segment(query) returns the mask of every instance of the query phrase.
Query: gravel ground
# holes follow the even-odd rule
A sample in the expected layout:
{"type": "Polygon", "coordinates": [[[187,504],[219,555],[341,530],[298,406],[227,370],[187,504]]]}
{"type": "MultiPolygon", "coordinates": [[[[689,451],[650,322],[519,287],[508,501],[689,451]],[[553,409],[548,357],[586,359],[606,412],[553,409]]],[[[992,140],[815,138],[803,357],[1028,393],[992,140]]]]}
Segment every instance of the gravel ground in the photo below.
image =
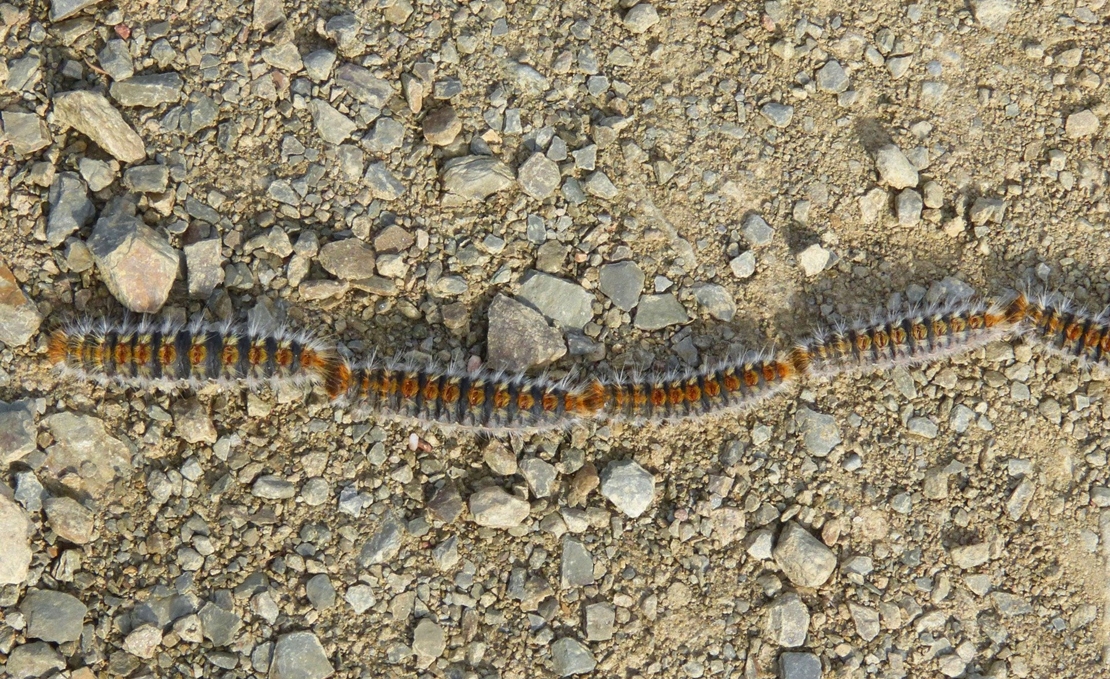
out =
{"type": "Polygon", "coordinates": [[[0,6],[0,668],[10,676],[455,677],[617,676],[622,677],[1098,677],[1109,671],[1110,387],[1106,375],[1048,357],[1018,341],[918,369],[804,385],[739,418],[671,425],[609,426],[499,438],[373,422],[331,406],[320,390],[117,390],[59,379],[44,367],[45,330],[68,318],[133,313],[294,324],[333,339],[356,356],[377,348],[413,358],[562,373],[695,366],[737,350],[792,342],[813,326],[922,300],[1033,283],[1063,290],[1093,309],[1109,300],[1106,99],[1110,6],[1091,2],[866,3],[845,10],[823,3],[591,2],[331,3],[319,9],[291,2],[33,0],[0,6]]]}

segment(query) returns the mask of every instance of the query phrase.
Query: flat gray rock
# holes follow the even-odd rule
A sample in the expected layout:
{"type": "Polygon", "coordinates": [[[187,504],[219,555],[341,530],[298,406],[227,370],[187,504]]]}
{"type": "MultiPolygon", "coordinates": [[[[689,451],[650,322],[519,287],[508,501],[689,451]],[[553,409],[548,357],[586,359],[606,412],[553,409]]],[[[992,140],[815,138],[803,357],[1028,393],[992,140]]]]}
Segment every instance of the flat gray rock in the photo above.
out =
{"type": "Polygon", "coordinates": [[[53,22],[58,22],[73,16],[87,8],[97,4],[100,0],[52,0],[51,5],[50,20],[53,22]]]}
{"type": "Polygon", "coordinates": [[[12,500],[0,493],[0,544],[5,545],[0,551],[0,585],[21,584],[27,579],[32,555],[30,539],[34,529],[25,511],[12,500]]]}
{"type": "Polygon", "coordinates": [[[594,296],[578,284],[543,273],[533,273],[520,287],[518,297],[534,307],[542,314],[564,327],[582,329],[593,317],[592,307],[594,296]]]}
{"type": "Polygon", "coordinates": [[[773,551],[773,557],[777,565],[795,586],[813,588],[821,586],[829,579],[836,567],[837,561],[835,554],[809,532],[791,520],[783,527],[773,551]]]}
{"type": "Polygon", "coordinates": [[[674,325],[679,325],[690,321],[689,316],[683,306],[672,293],[663,293],[662,294],[646,295],[641,296],[634,320],[634,325],[641,330],[653,331],[674,325]]]}
{"type": "Polygon", "coordinates": [[[645,275],[640,267],[634,261],[623,261],[614,263],[602,265],[599,270],[599,289],[620,309],[624,311],[631,311],[637,304],[644,289],[645,275]]]}
{"type": "Polygon", "coordinates": [[[530,506],[527,501],[514,495],[497,486],[490,486],[474,492],[469,499],[469,508],[475,523],[481,526],[497,528],[512,528],[518,526],[529,516],[530,506]]]}
{"type": "Polygon", "coordinates": [[[452,144],[462,130],[462,123],[453,107],[446,106],[429,112],[423,120],[422,127],[424,138],[430,143],[436,146],[446,146],[452,144]]]}
{"type": "Polygon", "coordinates": [[[766,629],[772,639],[781,647],[790,648],[804,646],[810,622],[810,612],[799,596],[793,592],[786,592],[778,596],[772,601],[767,610],[766,629]]]}
{"type": "Polygon", "coordinates": [[[615,622],[615,610],[612,604],[602,602],[587,605],[585,609],[585,629],[588,641],[606,641],[613,637],[615,622]]]}
{"type": "Polygon", "coordinates": [[[326,49],[320,49],[310,53],[302,58],[305,71],[309,78],[316,82],[321,82],[327,80],[330,75],[337,57],[334,51],[326,49]]]}
{"type": "Polygon", "coordinates": [[[558,164],[542,153],[536,152],[523,163],[518,170],[517,179],[524,193],[534,198],[541,200],[548,198],[557,190],[561,182],[561,175],[558,164]]]}
{"type": "Polygon", "coordinates": [[[817,87],[821,91],[838,94],[846,91],[849,87],[849,77],[841,64],[835,60],[829,60],[817,71],[816,76],[817,87]]]}
{"type": "Polygon", "coordinates": [[[365,137],[364,142],[368,151],[379,156],[385,156],[402,147],[404,140],[405,126],[391,117],[380,117],[375,123],[374,127],[370,134],[365,137]]]}
{"type": "Polygon", "coordinates": [[[309,104],[309,109],[317,132],[323,140],[331,144],[339,144],[346,140],[358,128],[357,124],[330,104],[320,99],[313,99],[309,104]]]}
{"type": "Polygon", "coordinates": [[[917,186],[919,179],[918,169],[912,164],[899,147],[893,144],[888,144],[878,149],[875,155],[876,168],[882,182],[898,190],[917,186]]]}
{"type": "Polygon", "coordinates": [[[776,102],[768,102],[761,107],[760,112],[772,125],[778,128],[784,128],[788,126],[792,120],[794,112],[794,107],[776,102]]]}
{"type": "Polygon", "coordinates": [[[347,92],[357,100],[372,107],[382,109],[394,92],[394,88],[390,83],[375,76],[365,68],[349,63],[345,63],[338,69],[334,78],[336,85],[347,92]]]}
{"type": "Polygon", "coordinates": [[[10,403],[0,402],[0,465],[6,466],[13,462],[22,458],[36,449],[37,427],[35,423],[35,413],[33,404],[28,398],[10,403]]]}
{"type": "Polygon", "coordinates": [[[881,631],[880,624],[880,616],[878,610],[853,603],[849,603],[848,606],[850,614],[856,627],[857,632],[864,641],[869,642],[876,638],[881,631]]]}
{"type": "Polygon", "coordinates": [[[134,74],[135,68],[125,40],[117,39],[109,39],[97,55],[101,67],[113,81],[117,81],[129,78],[134,74]]]}
{"type": "Polygon", "coordinates": [[[703,284],[694,287],[694,295],[700,307],[704,308],[713,318],[729,323],[734,317],[736,312],[735,301],[731,293],[722,286],[715,284],[703,284]]]}
{"type": "Polygon", "coordinates": [[[30,679],[47,676],[54,676],[55,672],[66,669],[66,661],[58,651],[50,644],[43,642],[33,642],[21,645],[13,649],[7,659],[5,666],[6,674],[14,679],[30,679]]]}
{"type": "Polygon", "coordinates": [[[263,475],[258,478],[252,486],[251,491],[252,495],[259,498],[269,500],[284,500],[293,498],[296,493],[296,488],[293,483],[279,476],[273,475],[263,475]]]}
{"type": "Polygon", "coordinates": [[[152,108],[164,104],[176,103],[182,98],[183,80],[177,73],[171,72],[132,76],[126,79],[113,82],[109,90],[110,95],[122,106],[152,108]]]}
{"type": "Polygon", "coordinates": [[[116,178],[116,173],[106,161],[84,157],[78,159],[78,168],[81,175],[87,183],[90,190],[94,192],[100,191],[113,183],[116,178]]]}
{"type": "Polygon", "coordinates": [[[439,658],[446,647],[446,635],[442,627],[433,621],[425,618],[420,621],[414,630],[412,648],[415,653],[426,658],[439,658]]]}
{"type": "Polygon", "coordinates": [[[55,177],[51,185],[48,196],[50,210],[47,220],[46,236],[48,245],[56,247],[62,244],[69,235],[88,224],[95,212],[94,206],[89,199],[86,184],[77,172],[60,172],[55,177]]]}
{"type": "Polygon", "coordinates": [[[756,267],[756,260],[754,252],[749,250],[730,260],[729,265],[732,272],[736,277],[743,279],[749,278],[755,273],[756,267]]]}
{"type": "Polygon", "coordinates": [[[222,245],[219,238],[209,238],[186,245],[183,249],[186,261],[186,267],[188,279],[188,289],[190,296],[202,299],[207,299],[217,287],[224,283],[225,275],[223,267],[225,259],[222,253],[222,245]]]}
{"type": "Polygon", "coordinates": [[[808,452],[816,457],[826,457],[842,440],[839,427],[834,416],[816,412],[804,407],[800,407],[795,415],[795,420],[803,439],[803,445],[808,452]]]}
{"type": "Polygon", "coordinates": [[[206,602],[198,614],[201,624],[204,638],[208,639],[213,645],[218,647],[230,645],[234,640],[242,625],[242,619],[236,614],[223,608],[212,602],[206,602]]]}
{"type": "Polygon", "coordinates": [[[626,28],[635,34],[643,33],[661,21],[657,11],[650,3],[640,3],[631,7],[625,14],[622,21],[626,28]]]}
{"type": "Polygon", "coordinates": [[[303,631],[290,633],[280,637],[274,647],[272,663],[270,669],[270,679],[326,679],[334,674],[334,670],[320,641],[312,632],[303,631]]]}
{"type": "Polygon", "coordinates": [[[16,153],[22,155],[30,155],[50,145],[53,140],[45,121],[36,114],[17,111],[3,111],[0,116],[3,122],[4,138],[9,142],[16,153]]]}
{"type": "Polygon", "coordinates": [[[55,443],[46,450],[46,461],[39,473],[47,475],[56,480],[67,478],[67,484],[76,485],[76,490],[86,493],[95,498],[101,497],[117,478],[127,478],[131,472],[131,453],[123,442],[109,435],[102,420],[92,416],[61,412],[45,418],[44,422],[54,438],[55,443]],[[74,479],[73,469],[82,470],[78,479],[74,479]]]}
{"type": "Polygon", "coordinates": [[[263,61],[273,67],[290,73],[296,73],[302,70],[303,62],[297,47],[293,42],[284,42],[277,45],[272,45],[263,49],[261,55],[263,61]]]}
{"type": "Polygon", "coordinates": [[[399,198],[405,193],[405,187],[393,174],[384,162],[378,162],[369,164],[365,172],[364,179],[374,196],[382,200],[391,201],[399,198]]]}
{"type": "Polygon", "coordinates": [[[62,496],[49,498],[43,503],[47,519],[47,525],[60,539],[76,544],[85,544],[91,542],[95,536],[95,519],[92,511],[70,497],[62,496]]]}
{"type": "Polygon", "coordinates": [[[376,262],[374,251],[364,242],[355,238],[349,238],[344,240],[329,242],[320,249],[318,260],[323,268],[330,273],[341,279],[348,280],[355,280],[368,278],[374,275],[376,262]]]}
{"type": "Polygon", "coordinates": [[[506,164],[494,157],[472,155],[452,159],[445,163],[442,179],[445,191],[469,200],[484,200],[489,196],[513,186],[517,181],[512,171],[506,164]]]}
{"type": "Polygon", "coordinates": [[[538,458],[532,457],[522,460],[519,464],[520,473],[524,478],[535,497],[547,497],[553,493],[557,475],[556,468],[551,464],[538,458]]]}
{"type": "Polygon", "coordinates": [[[390,512],[383,519],[379,527],[363,546],[357,561],[362,567],[389,562],[399,554],[403,541],[405,529],[399,518],[390,512]]]}
{"type": "Polygon", "coordinates": [[[822,679],[822,668],[820,660],[815,654],[799,652],[787,652],[780,655],[779,664],[782,679],[822,679]]]}
{"type": "Polygon", "coordinates": [[[760,214],[750,213],[742,220],[742,233],[745,239],[751,246],[755,247],[767,245],[771,243],[775,233],[773,229],[760,214]]]}
{"type": "Polygon", "coordinates": [[[89,91],[73,91],[56,94],[53,99],[55,122],[64,127],[72,127],[91,139],[98,146],[121,162],[128,163],[140,162],[146,158],[145,144],[142,139],[103,95],[89,91]]]}
{"type": "Polygon", "coordinates": [[[335,605],[336,599],[336,590],[327,574],[319,573],[308,580],[305,585],[306,595],[311,605],[318,610],[325,610],[335,605]]]}
{"type": "Polygon", "coordinates": [[[562,543],[561,570],[561,585],[563,589],[590,585],[595,582],[594,571],[594,561],[592,555],[584,543],[574,538],[566,537],[562,543]]]}
{"type": "Polygon", "coordinates": [[[186,136],[194,136],[197,132],[215,125],[218,113],[218,106],[212,98],[205,95],[198,95],[194,93],[193,98],[182,109],[179,124],[180,129],[186,136]]]}
{"type": "Polygon", "coordinates": [[[165,165],[157,164],[130,167],[124,171],[122,183],[128,190],[138,193],[160,193],[167,190],[169,178],[169,171],[165,165]]]}
{"type": "Polygon", "coordinates": [[[551,644],[551,651],[554,671],[560,677],[565,677],[592,672],[597,666],[596,661],[588,647],[577,640],[569,637],[563,637],[551,644]]]}
{"type": "Polygon", "coordinates": [[[653,475],[633,460],[619,460],[608,464],[600,476],[600,493],[624,514],[632,518],[636,518],[643,514],[652,503],[654,496],[655,480],[653,475]]]}
{"type": "Polygon", "coordinates": [[[80,600],[70,594],[49,590],[36,590],[25,596],[19,607],[27,622],[27,637],[60,644],[80,639],[87,608],[80,600]]]}
{"type": "Polygon", "coordinates": [[[165,303],[178,272],[179,254],[164,237],[146,225],[123,200],[117,200],[102,212],[87,243],[101,276],[109,290],[126,308],[139,313],[156,313],[165,303]]]}
{"type": "Polygon", "coordinates": [[[606,174],[600,171],[596,171],[587,176],[583,185],[587,193],[594,196],[608,200],[616,198],[619,194],[619,190],[613,183],[606,174]]]}
{"type": "Polygon", "coordinates": [[[500,293],[491,303],[488,309],[487,360],[491,368],[497,370],[503,369],[512,372],[523,372],[529,369],[549,365],[566,354],[567,348],[561,332],[549,324],[542,314],[530,307],[500,293]]]}
{"type": "Polygon", "coordinates": [[[43,319],[37,307],[23,291],[11,270],[0,259],[0,342],[9,346],[21,346],[37,333],[43,319]]]}

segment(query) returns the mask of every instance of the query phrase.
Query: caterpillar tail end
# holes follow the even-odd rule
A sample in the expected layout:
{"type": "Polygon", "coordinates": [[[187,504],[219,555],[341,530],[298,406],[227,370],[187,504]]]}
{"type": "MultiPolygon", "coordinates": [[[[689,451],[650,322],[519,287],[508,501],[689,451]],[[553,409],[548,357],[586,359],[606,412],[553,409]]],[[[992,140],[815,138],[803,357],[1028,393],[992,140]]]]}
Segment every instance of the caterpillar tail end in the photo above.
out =
{"type": "Polygon", "coordinates": [[[59,329],[52,332],[49,339],[47,347],[47,359],[51,366],[58,366],[66,363],[69,356],[69,336],[64,330],[59,329]]]}

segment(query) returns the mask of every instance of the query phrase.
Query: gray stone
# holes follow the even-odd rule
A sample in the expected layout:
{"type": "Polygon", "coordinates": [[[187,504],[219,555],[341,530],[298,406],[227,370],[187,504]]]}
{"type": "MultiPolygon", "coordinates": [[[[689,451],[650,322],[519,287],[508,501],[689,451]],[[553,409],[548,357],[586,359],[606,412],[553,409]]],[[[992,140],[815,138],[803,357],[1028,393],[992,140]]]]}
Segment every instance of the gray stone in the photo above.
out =
{"type": "Polygon", "coordinates": [[[0,260],[0,342],[12,347],[21,346],[37,333],[42,317],[37,307],[22,290],[10,269],[0,260]]]}
{"type": "Polygon", "coordinates": [[[53,140],[45,121],[36,114],[17,111],[3,111],[0,115],[3,123],[4,137],[11,145],[13,150],[20,155],[30,155],[50,145],[53,140]]]}
{"type": "Polygon", "coordinates": [[[749,250],[732,259],[729,264],[733,274],[739,278],[746,279],[754,275],[756,267],[756,260],[754,252],[749,250]]]}
{"type": "Polygon", "coordinates": [[[13,462],[21,459],[36,449],[36,440],[37,428],[35,422],[35,413],[33,404],[30,400],[24,399],[10,403],[0,402],[0,463],[6,467],[13,462]]]}
{"type": "Polygon", "coordinates": [[[164,165],[156,164],[152,165],[135,166],[125,170],[123,177],[123,186],[132,191],[142,193],[161,193],[167,189],[169,178],[168,168],[164,165]]]}
{"type": "Polygon", "coordinates": [[[773,552],[773,558],[778,566],[795,586],[815,588],[824,584],[832,574],[837,564],[836,556],[824,544],[795,522],[789,521],[783,528],[773,552]]]}
{"type": "MultiPolygon", "coordinates": [[[[42,74],[42,59],[36,55],[28,55],[19,59],[13,59],[8,65],[7,76],[4,84],[7,89],[14,92],[31,92],[39,82],[42,74]]],[[[4,71],[0,71],[1,76],[4,71]]]]}
{"type": "Polygon", "coordinates": [[[854,603],[848,603],[849,611],[855,624],[859,636],[865,641],[869,642],[878,636],[880,629],[880,618],[879,613],[876,609],[859,605],[854,603]]]}
{"type": "Polygon", "coordinates": [[[803,271],[806,276],[814,276],[825,270],[831,258],[831,252],[823,247],[816,243],[809,246],[804,250],[798,254],[798,262],[803,271]]]}
{"type": "Polygon", "coordinates": [[[94,192],[97,192],[111,185],[115,180],[116,174],[111,165],[105,161],[92,159],[87,157],[81,157],[78,162],[79,172],[88,184],[88,188],[94,192]]]}
{"type": "Polygon", "coordinates": [[[392,513],[388,513],[382,520],[377,530],[370,537],[363,546],[358,557],[358,563],[364,567],[392,561],[400,552],[404,536],[404,527],[400,519],[392,513]]]}
{"type": "Polygon", "coordinates": [[[893,144],[888,144],[879,148],[875,155],[876,167],[882,182],[898,190],[914,187],[918,184],[919,178],[918,170],[905,155],[899,147],[893,144]]]}
{"type": "Polygon", "coordinates": [[[311,605],[318,610],[324,610],[330,608],[335,605],[336,597],[336,591],[329,578],[326,574],[321,573],[314,576],[307,581],[305,587],[307,597],[311,605]]]}
{"type": "Polygon", "coordinates": [[[225,274],[223,269],[224,257],[222,253],[222,245],[219,238],[209,238],[187,245],[183,248],[186,261],[186,266],[188,274],[188,289],[190,296],[202,299],[207,299],[217,287],[224,282],[225,274]]]}
{"type": "Polygon", "coordinates": [[[639,3],[630,8],[625,14],[623,18],[623,23],[632,33],[639,34],[643,33],[659,22],[660,19],[656,10],[653,6],[647,3],[639,3]]]}
{"type": "Polygon", "coordinates": [[[242,625],[242,619],[236,614],[227,610],[212,602],[206,602],[198,614],[201,624],[204,638],[208,639],[216,647],[231,645],[242,625]]]}
{"type": "Polygon", "coordinates": [[[592,555],[583,542],[567,536],[562,542],[561,573],[562,589],[578,587],[594,584],[594,563],[592,555]]]}
{"type": "Polygon", "coordinates": [[[218,108],[214,100],[206,95],[194,95],[190,102],[183,107],[180,118],[179,127],[186,136],[191,136],[202,130],[212,126],[216,123],[218,108]]]}
{"type": "Polygon", "coordinates": [[[300,205],[301,197],[293,188],[289,180],[285,179],[276,179],[270,183],[267,189],[267,194],[276,201],[289,205],[296,206],[300,205]]]}
{"type": "Polygon", "coordinates": [[[974,202],[968,212],[968,216],[972,223],[979,226],[992,222],[996,223],[1000,223],[1003,219],[1005,213],[1006,203],[1004,200],[991,198],[980,196],[974,202]]]}
{"type": "Polygon", "coordinates": [[[284,42],[284,43],[267,47],[262,50],[261,55],[263,61],[273,67],[291,73],[298,73],[303,67],[301,56],[295,43],[291,42],[284,42]]]}
{"type": "Polygon", "coordinates": [[[412,650],[418,655],[428,658],[439,658],[446,647],[446,635],[442,627],[431,620],[425,618],[418,623],[413,634],[412,650]]]}
{"type": "Polygon", "coordinates": [[[254,0],[253,4],[252,19],[252,25],[264,32],[268,32],[287,20],[284,11],[283,0],[254,0]]]}
{"type": "Polygon", "coordinates": [[[358,584],[348,588],[344,598],[356,613],[360,615],[370,609],[376,602],[373,588],[367,585],[358,584]]]}
{"type": "Polygon", "coordinates": [[[744,217],[741,230],[746,241],[753,247],[757,247],[767,245],[771,243],[775,233],[773,229],[764,219],[761,215],[754,213],[750,213],[744,217]]]}
{"type": "Polygon", "coordinates": [[[80,600],[70,594],[49,590],[35,590],[23,598],[20,609],[26,619],[26,633],[27,637],[55,643],[64,643],[78,640],[81,636],[82,629],[87,608],[80,600]]]}
{"type": "Polygon", "coordinates": [[[548,198],[557,190],[561,182],[561,176],[558,164],[540,152],[536,152],[523,163],[518,170],[517,179],[524,193],[534,198],[541,200],[548,198]]]}
{"type": "Polygon", "coordinates": [[[577,640],[569,637],[557,639],[551,646],[551,651],[554,671],[560,677],[565,677],[593,672],[597,665],[596,661],[588,648],[577,640]]]}
{"type": "Polygon", "coordinates": [[[615,306],[624,311],[631,311],[637,304],[644,289],[645,275],[640,267],[634,261],[623,261],[601,266],[599,270],[599,289],[612,301],[615,306]]]}
{"type": "Polygon", "coordinates": [[[592,304],[595,297],[579,285],[566,280],[542,273],[534,273],[521,285],[518,295],[520,299],[536,308],[540,313],[564,327],[582,329],[593,317],[592,304]]]}
{"type": "Polygon", "coordinates": [[[374,197],[383,200],[390,201],[395,200],[403,195],[405,191],[405,186],[395,178],[384,162],[371,163],[367,168],[364,178],[374,197]]]}
{"type": "Polygon", "coordinates": [[[256,497],[269,500],[284,500],[293,498],[296,493],[296,488],[293,483],[279,476],[273,475],[263,475],[256,480],[252,486],[251,490],[251,494],[256,497]]]}
{"type": "Polygon", "coordinates": [[[996,591],[991,593],[992,600],[999,613],[1005,616],[1010,617],[1029,614],[1033,612],[1033,606],[1029,601],[1022,597],[1008,592],[1000,591],[996,591]]]}
{"type": "Polygon", "coordinates": [[[612,200],[619,194],[619,190],[612,182],[604,172],[596,171],[588,175],[584,183],[584,187],[587,193],[594,196],[608,200],[612,200]]]}
{"type": "Polygon", "coordinates": [[[551,495],[554,489],[557,474],[554,466],[547,462],[535,457],[522,460],[519,465],[521,473],[535,497],[547,497],[551,495]]]}
{"type": "Polygon", "coordinates": [[[320,641],[312,632],[303,631],[282,635],[274,646],[273,658],[270,668],[270,679],[326,679],[334,674],[334,670],[320,641]]]}
{"type": "Polygon", "coordinates": [[[984,564],[990,560],[990,548],[989,543],[984,542],[954,547],[949,550],[949,554],[954,564],[961,569],[971,569],[984,564]]]}
{"type": "Polygon", "coordinates": [[[176,72],[163,73],[134,76],[127,79],[114,82],[109,89],[111,95],[121,106],[153,108],[160,105],[178,102],[182,96],[183,80],[176,72]]]}
{"type": "Polygon", "coordinates": [[[365,140],[367,148],[371,153],[384,156],[399,148],[403,145],[405,128],[401,123],[391,117],[381,117],[376,121],[373,129],[365,140]]]}
{"type": "Polygon", "coordinates": [[[611,639],[613,635],[615,622],[615,610],[613,605],[608,603],[597,603],[587,605],[585,609],[585,630],[588,641],[605,641],[611,639]]]}
{"type": "Polygon", "coordinates": [[[729,291],[722,286],[715,284],[703,284],[694,287],[694,295],[699,305],[703,308],[713,317],[722,321],[729,322],[734,318],[736,310],[735,300],[729,291]]]}
{"type": "Polygon", "coordinates": [[[153,658],[161,644],[163,636],[161,627],[150,624],[144,624],[132,630],[126,637],[123,644],[124,650],[137,657],[148,660],[153,658]]]}
{"type": "Polygon", "coordinates": [[[146,157],[145,145],[142,139],[103,95],[88,90],[59,93],[53,97],[54,121],[62,127],[72,127],[91,139],[95,144],[118,160],[125,163],[135,163],[143,161],[146,157]]]}
{"type": "Polygon", "coordinates": [[[782,679],[822,679],[822,667],[819,657],[812,653],[794,652],[785,652],[780,655],[779,664],[782,679]]]}
{"type": "Polygon", "coordinates": [[[488,307],[487,359],[491,368],[497,370],[503,369],[512,372],[523,372],[531,368],[543,367],[552,363],[567,353],[566,344],[560,331],[550,325],[543,315],[530,307],[504,295],[497,295],[488,307]]]}
{"type": "Polygon", "coordinates": [[[76,491],[86,493],[94,498],[102,496],[117,477],[125,478],[130,475],[131,461],[129,450],[121,441],[107,434],[103,421],[95,417],[61,412],[45,418],[45,423],[56,442],[46,450],[47,458],[39,474],[46,474],[56,480],[66,479],[66,485],[76,491]]]}
{"type": "Polygon", "coordinates": [[[134,213],[134,206],[118,199],[102,212],[87,243],[101,276],[109,290],[126,308],[139,313],[156,313],[167,299],[179,269],[179,254],[165,238],[146,225],[134,213]]]}
{"type": "Polygon", "coordinates": [[[810,612],[797,593],[791,592],[780,594],[774,599],[768,607],[766,623],[766,629],[771,638],[781,647],[790,648],[804,646],[810,622],[810,612]]]}
{"type": "Polygon", "coordinates": [[[829,60],[816,72],[816,81],[818,89],[821,91],[838,94],[846,91],[849,87],[849,77],[839,62],[835,60],[829,60]]]}
{"type": "Polygon", "coordinates": [[[87,8],[97,4],[100,0],[52,0],[50,18],[51,22],[58,22],[73,16],[87,8]]]}
{"type": "Polygon", "coordinates": [[[20,585],[27,579],[32,555],[30,539],[34,529],[25,511],[4,494],[0,492],[0,544],[5,545],[0,551],[0,585],[20,585]]]}
{"type": "Polygon", "coordinates": [[[794,112],[794,107],[776,102],[769,102],[760,107],[760,113],[774,126],[778,128],[784,128],[788,126],[792,120],[794,112]]]}
{"type": "Polygon", "coordinates": [[[368,278],[374,274],[375,268],[375,254],[369,246],[360,240],[355,238],[348,239],[327,243],[321,248],[318,258],[322,267],[330,273],[341,279],[348,280],[355,280],[368,278]]]}
{"type": "Polygon", "coordinates": [[[924,205],[920,195],[914,188],[908,188],[901,191],[896,197],[896,213],[899,224],[906,226],[915,226],[920,223],[922,212],[924,205]]]}
{"type": "Polygon", "coordinates": [[[1066,136],[1070,139],[1080,139],[1092,136],[1098,132],[1100,125],[1100,120],[1090,109],[1085,109],[1068,115],[1065,124],[1065,130],[1066,136]]]}
{"type": "Polygon", "coordinates": [[[803,445],[808,453],[817,457],[826,457],[842,440],[839,427],[834,416],[824,414],[802,407],[796,412],[795,419],[799,432],[803,438],[803,445]]]}
{"type": "Polygon", "coordinates": [[[98,54],[98,60],[102,68],[112,80],[118,81],[130,78],[135,72],[134,64],[130,55],[126,41],[119,39],[112,39],[107,42],[98,54]]]}
{"type": "Polygon", "coordinates": [[[909,419],[907,426],[908,432],[927,439],[935,439],[939,433],[939,429],[936,423],[925,417],[914,417],[909,419]]]}
{"type": "Polygon", "coordinates": [[[488,156],[478,156],[473,155],[452,159],[445,163],[442,180],[445,191],[470,200],[483,200],[493,194],[509,188],[516,183],[515,177],[510,168],[498,159],[488,156]]]}
{"type": "Polygon", "coordinates": [[[337,57],[334,51],[326,49],[319,49],[309,54],[303,58],[303,63],[307,76],[315,82],[321,82],[327,80],[330,75],[337,57]]]}
{"type": "Polygon", "coordinates": [[[301,490],[301,497],[307,506],[316,507],[324,504],[331,498],[331,491],[330,486],[326,479],[319,477],[312,477],[306,481],[301,490]]]}
{"type": "Polygon", "coordinates": [[[44,506],[49,528],[62,539],[75,544],[85,544],[91,542],[95,536],[95,520],[92,511],[71,498],[63,496],[54,498],[49,498],[45,501],[44,506]]]}
{"type": "Polygon", "coordinates": [[[530,505],[526,500],[510,494],[498,486],[488,486],[472,494],[469,499],[469,508],[475,523],[481,526],[497,528],[512,528],[518,526],[527,518],[530,511],[530,505]]]}
{"type": "Polygon", "coordinates": [[[55,672],[66,669],[66,662],[62,655],[49,644],[42,642],[34,642],[21,645],[11,650],[4,667],[7,675],[14,679],[35,679],[39,677],[54,676],[55,672]]]}
{"type": "Polygon", "coordinates": [[[452,483],[447,483],[437,491],[428,502],[428,510],[434,518],[450,524],[460,516],[465,508],[460,494],[456,486],[452,483]]]}
{"type": "Polygon", "coordinates": [[[669,326],[683,324],[690,320],[686,310],[673,294],[669,293],[646,295],[641,295],[634,321],[634,325],[641,330],[652,331],[661,329],[669,326]]]}
{"type": "Polygon", "coordinates": [[[389,99],[394,95],[394,89],[390,83],[374,76],[371,72],[364,68],[350,63],[344,63],[337,71],[333,82],[360,102],[379,109],[384,108],[389,99]]]}
{"type": "Polygon", "coordinates": [[[317,132],[324,141],[333,144],[339,144],[346,140],[354,131],[358,129],[358,125],[348,117],[340,112],[328,103],[320,99],[313,99],[309,104],[309,108],[317,132]]]}
{"type": "Polygon", "coordinates": [[[430,112],[425,116],[422,126],[424,138],[430,143],[436,146],[447,146],[452,144],[462,130],[462,124],[455,110],[450,105],[430,112]]]}
{"type": "Polygon", "coordinates": [[[641,516],[650,506],[654,497],[655,480],[653,475],[633,460],[617,460],[609,463],[600,476],[600,493],[620,511],[627,516],[634,518],[641,516]]]}
{"type": "Polygon", "coordinates": [[[990,32],[1002,32],[1016,8],[1015,0],[974,0],[971,4],[976,21],[990,32]]]}

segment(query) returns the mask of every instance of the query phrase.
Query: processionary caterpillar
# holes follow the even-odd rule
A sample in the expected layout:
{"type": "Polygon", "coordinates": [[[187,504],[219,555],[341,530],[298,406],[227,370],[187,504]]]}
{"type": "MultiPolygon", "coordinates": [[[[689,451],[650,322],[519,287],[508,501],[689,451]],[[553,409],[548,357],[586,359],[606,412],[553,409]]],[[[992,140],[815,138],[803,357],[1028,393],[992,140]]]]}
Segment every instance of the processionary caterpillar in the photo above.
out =
{"type": "Polygon", "coordinates": [[[47,352],[51,364],[82,376],[127,386],[283,381],[320,384],[331,400],[377,417],[488,431],[517,431],[562,428],[579,421],[672,421],[744,411],[805,376],[829,378],[842,373],[869,371],[941,360],[1011,336],[1026,335],[1053,353],[1103,365],[1110,363],[1110,321],[1074,310],[1062,297],[1018,295],[1007,299],[947,302],[927,309],[911,309],[872,321],[820,332],[783,352],[748,355],[697,371],[625,377],[552,380],[480,370],[439,369],[398,363],[350,362],[330,346],[304,332],[268,331],[225,324],[84,323],[65,327],[52,333],[47,352]]]}

